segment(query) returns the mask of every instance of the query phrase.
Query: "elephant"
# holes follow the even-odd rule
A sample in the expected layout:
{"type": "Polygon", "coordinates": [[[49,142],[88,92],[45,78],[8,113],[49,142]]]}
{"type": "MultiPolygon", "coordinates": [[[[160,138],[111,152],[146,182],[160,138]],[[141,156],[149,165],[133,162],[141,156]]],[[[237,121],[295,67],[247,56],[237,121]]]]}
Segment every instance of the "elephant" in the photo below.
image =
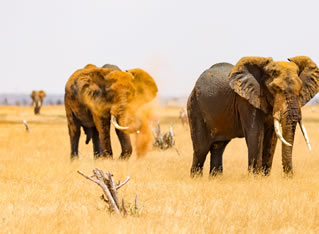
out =
{"type": "Polygon", "coordinates": [[[284,61],[275,61],[270,57],[242,57],[235,66],[228,63],[217,63],[202,73],[198,79],[188,99],[187,107],[193,150],[193,160],[190,172],[191,176],[202,175],[203,165],[209,151],[211,157],[209,174],[213,176],[223,173],[223,153],[227,145],[232,139],[245,137],[248,150],[248,171],[265,175],[270,174],[276,144],[278,137],[282,142],[282,163],[284,175],[293,175],[292,160],[292,152],[296,125],[299,124],[309,149],[311,148],[305,127],[302,123],[301,108],[318,92],[319,82],[319,70],[316,64],[307,56],[297,56],[284,61]],[[282,125],[282,132],[279,130],[282,125]]]}
{"type": "Polygon", "coordinates": [[[89,63],[87,66],[74,72],[68,80],[65,87],[65,107],[68,125],[71,147],[71,159],[78,158],[78,147],[80,135],[80,128],[82,127],[86,135],[86,144],[92,139],[93,143],[93,153],[95,158],[113,158],[110,137],[110,124],[113,124],[120,142],[122,151],[119,159],[128,159],[132,153],[132,148],[129,136],[130,133],[137,133],[141,136],[148,131],[148,125],[143,118],[137,115],[138,111],[143,108],[143,105],[151,101],[156,97],[158,90],[157,86],[153,78],[145,71],[139,68],[122,71],[115,65],[107,65],[101,68],[89,63]]]}
{"type": "Polygon", "coordinates": [[[43,101],[43,100],[46,96],[46,93],[42,90],[37,90],[39,91],[33,90],[30,96],[32,99],[32,104],[34,107],[34,114],[40,114],[40,109],[42,105],[43,101]]]}

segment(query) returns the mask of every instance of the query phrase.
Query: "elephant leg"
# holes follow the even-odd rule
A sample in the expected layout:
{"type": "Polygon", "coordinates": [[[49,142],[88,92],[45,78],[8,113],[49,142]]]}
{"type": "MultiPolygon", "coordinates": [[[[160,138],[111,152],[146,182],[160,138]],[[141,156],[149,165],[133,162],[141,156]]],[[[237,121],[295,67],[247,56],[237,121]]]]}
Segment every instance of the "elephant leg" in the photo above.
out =
{"type": "Polygon", "coordinates": [[[70,139],[71,149],[71,159],[78,157],[78,149],[80,134],[81,133],[80,126],[81,128],[79,121],[74,117],[72,113],[66,117],[68,117],[68,127],[70,139]]]}
{"type": "Polygon", "coordinates": [[[262,167],[262,160],[263,146],[264,132],[263,123],[259,122],[255,122],[255,127],[245,132],[245,136],[246,142],[248,149],[248,170],[253,172],[254,173],[258,173],[261,171],[262,167]]]}
{"type": "Polygon", "coordinates": [[[262,169],[262,157],[263,149],[264,129],[265,115],[262,111],[257,109],[251,105],[245,100],[241,98],[239,106],[240,118],[246,142],[248,149],[248,170],[254,173],[259,173],[262,169]]]}
{"type": "Polygon", "coordinates": [[[262,166],[263,171],[264,175],[269,175],[269,174],[271,170],[273,160],[273,156],[275,151],[277,141],[277,137],[274,130],[274,126],[273,125],[271,126],[265,126],[264,140],[263,147],[262,166]]]}
{"type": "Polygon", "coordinates": [[[202,175],[203,166],[210,148],[211,144],[211,137],[208,130],[206,125],[202,118],[198,105],[195,98],[193,93],[188,102],[188,109],[189,123],[190,129],[193,148],[193,159],[192,166],[190,172],[191,177],[198,175],[202,175]]]}
{"type": "Polygon", "coordinates": [[[132,152],[132,147],[130,137],[129,135],[117,129],[116,128],[116,133],[119,139],[121,146],[122,151],[120,157],[120,159],[127,159],[131,156],[132,152]]]}
{"type": "Polygon", "coordinates": [[[96,128],[97,127],[92,127],[91,130],[92,130],[92,134],[93,148],[93,153],[95,158],[99,156],[100,155],[102,150],[101,151],[101,146],[99,138],[99,134],[96,128]]]}
{"type": "Polygon", "coordinates": [[[210,174],[211,176],[215,176],[219,174],[222,174],[223,170],[223,164],[222,159],[225,148],[230,141],[225,141],[221,142],[216,142],[211,145],[210,151],[211,155],[210,168],[210,174]]]}
{"type": "Polygon", "coordinates": [[[191,170],[191,176],[193,177],[197,175],[202,176],[203,172],[203,168],[209,149],[209,144],[202,144],[205,146],[199,147],[192,147],[194,148],[193,159],[191,170]]]}
{"type": "Polygon", "coordinates": [[[110,116],[106,117],[102,117],[93,115],[94,122],[98,133],[101,149],[101,151],[99,155],[96,155],[96,158],[100,157],[111,158],[112,160],[113,156],[112,149],[111,147],[110,130],[110,116]]]}

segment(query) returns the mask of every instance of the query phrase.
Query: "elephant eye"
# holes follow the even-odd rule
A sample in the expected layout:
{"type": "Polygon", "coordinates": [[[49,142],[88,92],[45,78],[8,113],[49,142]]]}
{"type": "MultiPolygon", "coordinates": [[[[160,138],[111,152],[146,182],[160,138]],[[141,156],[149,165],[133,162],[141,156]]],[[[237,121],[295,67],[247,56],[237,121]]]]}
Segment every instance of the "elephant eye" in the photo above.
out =
{"type": "Polygon", "coordinates": [[[275,70],[271,70],[270,73],[271,76],[273,77],[277,77],[279,75],[279,71],[275,70]]]}
{"type": "Polygon", "coordinates": [[[270,87],[273,92],[277,93],[281,91],[281,88],[276,84],[272,84],[270,87]]]}

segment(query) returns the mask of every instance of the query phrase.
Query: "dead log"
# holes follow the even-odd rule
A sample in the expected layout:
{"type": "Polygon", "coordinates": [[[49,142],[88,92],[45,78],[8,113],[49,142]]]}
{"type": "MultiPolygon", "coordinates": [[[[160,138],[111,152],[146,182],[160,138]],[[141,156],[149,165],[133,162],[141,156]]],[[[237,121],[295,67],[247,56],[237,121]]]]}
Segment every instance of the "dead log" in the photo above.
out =
{"type": "Polygon", "coordinates": [[[108,203],[108,204],[110,208],[111,209],[115,211],[119,216],[122,210],[125,215],[126,211],[124,205],[124,200],[122,200],[122,208],[120,206],[119,200],[116,191],[123,186],[129,181],[130,177],[127,177],[125,181],[122,183],[119,182],[117,185],[114,184],[113,175],[112,173],[107,171],[105,172],[97,168],[93,170],[93,175],[89,176],[86,175],[82,172],[78,170],[77,172],[84,177],[94,182],[99,185],[102,189],[106,198],[103,199],[108,203]]]}
{"type": "Polygon", "coordinates": [[[170,125],[170,128],[163,136],[160,129],[160,125],[158,122],[155,131],[152,127],[153,137],[154,135],[154,141],[153,146],[162,150],[165,150],[171,148],[175,146],[175,136],[172,125],[170,125]]]}

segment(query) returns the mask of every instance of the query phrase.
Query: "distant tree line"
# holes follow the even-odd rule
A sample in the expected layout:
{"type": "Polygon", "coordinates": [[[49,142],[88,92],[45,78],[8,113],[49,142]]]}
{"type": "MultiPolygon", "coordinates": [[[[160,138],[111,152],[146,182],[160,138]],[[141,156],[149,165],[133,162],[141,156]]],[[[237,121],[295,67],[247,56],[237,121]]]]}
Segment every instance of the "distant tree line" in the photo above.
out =
{"type": "MultiPolygon", "coordinates": [[[[27,106],[32,104],[32,102],[31,98],[25,97],[18,97],[12,96],[10,97],[0,97],[0,105],[4,105],[7,106],[11,105],[20,106],[27,106]]],[[[63,105],[64,103],[62,98],[50,98],[50,97],[44,100],[44,105],[63,105]]]]}

